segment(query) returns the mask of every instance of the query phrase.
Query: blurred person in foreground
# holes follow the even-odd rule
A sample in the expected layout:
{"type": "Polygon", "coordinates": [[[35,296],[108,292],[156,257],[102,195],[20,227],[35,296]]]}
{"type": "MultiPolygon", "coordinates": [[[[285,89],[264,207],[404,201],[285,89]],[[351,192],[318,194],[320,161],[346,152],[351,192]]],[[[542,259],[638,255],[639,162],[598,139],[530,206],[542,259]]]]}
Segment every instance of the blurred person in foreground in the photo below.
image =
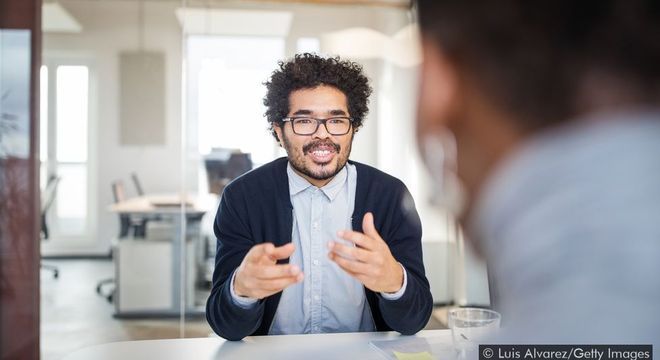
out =
{"type": "Polygon", "coordinates": [[[470,241],[489,264],[493,305],[502,315],[502,339],[519,342],[660,343],[660,151],[660,1],[454,1],[418,0],[424,59],[418,119],[418,141],[428,167],[437,177],[447,206],[456,211],[470,241]],[[464,190],[466,196],[447,196],[464,190]]]}

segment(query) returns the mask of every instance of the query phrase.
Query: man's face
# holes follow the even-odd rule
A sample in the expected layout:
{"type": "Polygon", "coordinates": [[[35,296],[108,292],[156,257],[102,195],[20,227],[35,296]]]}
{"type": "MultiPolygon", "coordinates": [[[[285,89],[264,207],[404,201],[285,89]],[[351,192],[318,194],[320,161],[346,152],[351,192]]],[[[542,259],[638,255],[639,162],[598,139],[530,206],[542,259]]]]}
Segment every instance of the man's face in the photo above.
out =
{"type": "MultiPolygon", "coordinates": [[[[323,186],[333,178],[345,165],[350,154],[354,131],[352,127],[347,135],[330,135],[324,125],[319,126],[316,132],[311,135],[299,135],[294,133],[291,122],[285,122],[282,127],[275,127],[276,133],[287,153],[290,163],[295,170],[313,184],[317,186],[323,186]]],[[[306,116],[323,119],[340,116],[349,117],[347,99],[344,93],[332,86],[321,85],[315,88],[292,91],[289,97],[289,110],[288,117],[306,116]]]]}

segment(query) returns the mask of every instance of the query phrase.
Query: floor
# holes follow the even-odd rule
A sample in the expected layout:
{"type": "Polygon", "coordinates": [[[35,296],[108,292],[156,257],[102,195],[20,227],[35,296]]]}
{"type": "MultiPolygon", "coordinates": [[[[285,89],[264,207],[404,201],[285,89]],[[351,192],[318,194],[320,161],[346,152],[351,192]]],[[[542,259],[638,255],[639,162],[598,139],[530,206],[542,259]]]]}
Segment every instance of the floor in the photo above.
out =
{"type": "MultiPolygon", "coordinates": [[[[59,270],[59,278],[55,279],[50,271],[42,270],[41,275],[41,346],[42,360],[57,360],[71,352],[84,347],[116,341],[176,338],[180,336],[180,323],[178,319],[120,320],[112,318],[113,306],[103,297],[98,295],[95,290],[97,282],[102,279],[112,277],[114,272],[112,262],[108,260],[45,260],[44,263],[57,266],[59,270]]],[[[186,319],[183,324],[184,337],[206,337],[213,333],[205,319],[186,319]]],[[[437,308],[425,329],[435,329],[446,328],[444,320],[447,309],[437,308]]]]}

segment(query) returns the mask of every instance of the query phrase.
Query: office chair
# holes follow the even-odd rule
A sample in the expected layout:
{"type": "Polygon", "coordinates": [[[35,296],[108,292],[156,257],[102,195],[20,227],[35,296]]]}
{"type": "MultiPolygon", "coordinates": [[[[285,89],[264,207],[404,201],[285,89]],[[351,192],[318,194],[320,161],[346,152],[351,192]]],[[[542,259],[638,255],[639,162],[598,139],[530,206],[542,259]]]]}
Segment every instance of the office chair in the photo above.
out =
{"type": "MultiPolygon", "coordinates": [[[[132,229],[133,237],[138,238],[144,238],[146,233],[146,227],[147,219],[120,213],[119,215],[120,225],[120,230],[118,238],[124,238],[128,236],[130,230],[132,229]]],[[[117,203],[127,200],[126,199],[123,181],[118,180],[112,183],[112,187],[114,202],[117,203]]]]}
{"type": "MultiPolygon", "coordinates": [[[[146,231],[146,227],[147,219],[132,217],[128,214],[123,214],[119,213],[120,226],[118,240],[128,237],[129,233],[132,229],[133,238],[144,238],[146,231]]],[[[113,197],[115,204],[126,200],[123,181],[117,180],[111,183],[113,197]]],[[[112,302],[114,294],[114,288],[106,294],[103,293],[103,286],[116,283],[114,277],[101,280],[97,283],[96,292],[106,298],[108,302],[112,302]]],[[[110,252],[110,257],[112,260],[112,249],[110,252]]]]}
{"type": "MultiPolygon", "coordinates": [[[[145,193],[136,172],[132,172],[131,174],[131,178],[136,190],[137,195],[141,197],[146,195],[145,194],[145,193]]],[[[144,226],[144,227],[140,229],[141,233],[140,234],[141,238],[146,236],[146,222],[144,226]]],[[[158,215],[149,218],[149,220],[159,221],[163,219],[158,215]]]]}
{"type": "Polygon", "coordinates": [[[205,156],[205,166],[209,188],[209,192],[214,194],[221,195],[226,185],[232,180],[246,172],[252,169],[251,153],[242,153],[236,150],[219,148],[214,148],[211,154],[205,156]]]}
{"type": "Polygon", "coordinates": [[[138,177],[136,173],[132,171],[131,176],[132,180],[136,189],[136,192],[138,196],[144,196],[145,194],[142,187],[138,177]]]}
{"type": "MultiPolygon", "coordinates": [[[[48,240],[50,235],[47,222],[47,214],[55,199],[58,185],[61,179],[59,176],[51,175],[48,179],[47,183],[41,194],[41,231],[43,240],[48,240]]],[[[59,271],[58,267],[41,262],[40,266],[43,269],[53,272],[53,278],[59,278],[59,271]]]]}

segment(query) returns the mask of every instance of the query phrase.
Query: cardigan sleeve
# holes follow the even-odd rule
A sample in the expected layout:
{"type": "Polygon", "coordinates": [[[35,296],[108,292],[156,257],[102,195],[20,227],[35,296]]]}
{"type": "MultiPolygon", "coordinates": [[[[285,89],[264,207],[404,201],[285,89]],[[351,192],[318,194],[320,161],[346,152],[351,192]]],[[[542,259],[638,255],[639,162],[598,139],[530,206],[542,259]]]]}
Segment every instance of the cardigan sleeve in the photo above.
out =
{"type": "Polygon", "coordinates": [[[403,265],[407,273],[407,286],[402,296],[395,300],[388,300],[378,293],[378,305],[384,321],[394,330],[406,335],[414,334],[425,327],[432,313],[433,302],[428,280],[425,275],[422,257],[422,246],[421,242],[422,232],[421,223],[412,198],[404,184],[400,182],[400,191],[396,192],[398,201],[394,202],[395,206],[392,210],[391,225],[385,234],[380,234],[387,243],[395,259],[403,265]]]}
{"type": "Polygon", "coordinates": [[[261,323],[265,307],[263,301],[259,301],[255,306],[248,308],[242,307],[232,301],[230,288],[232,274],[242,261],[247,253],[255,244],[246,221],[248,214],[245,203],[241,202],[240,193],[235,187],[230,185],[225,188],[214,223],[214,230],[217,240],[217,250],[211,292],[206,305],[206,317],[212,329],[220,336],[228,340],[239,340],[255,332],[261,323]]]}

